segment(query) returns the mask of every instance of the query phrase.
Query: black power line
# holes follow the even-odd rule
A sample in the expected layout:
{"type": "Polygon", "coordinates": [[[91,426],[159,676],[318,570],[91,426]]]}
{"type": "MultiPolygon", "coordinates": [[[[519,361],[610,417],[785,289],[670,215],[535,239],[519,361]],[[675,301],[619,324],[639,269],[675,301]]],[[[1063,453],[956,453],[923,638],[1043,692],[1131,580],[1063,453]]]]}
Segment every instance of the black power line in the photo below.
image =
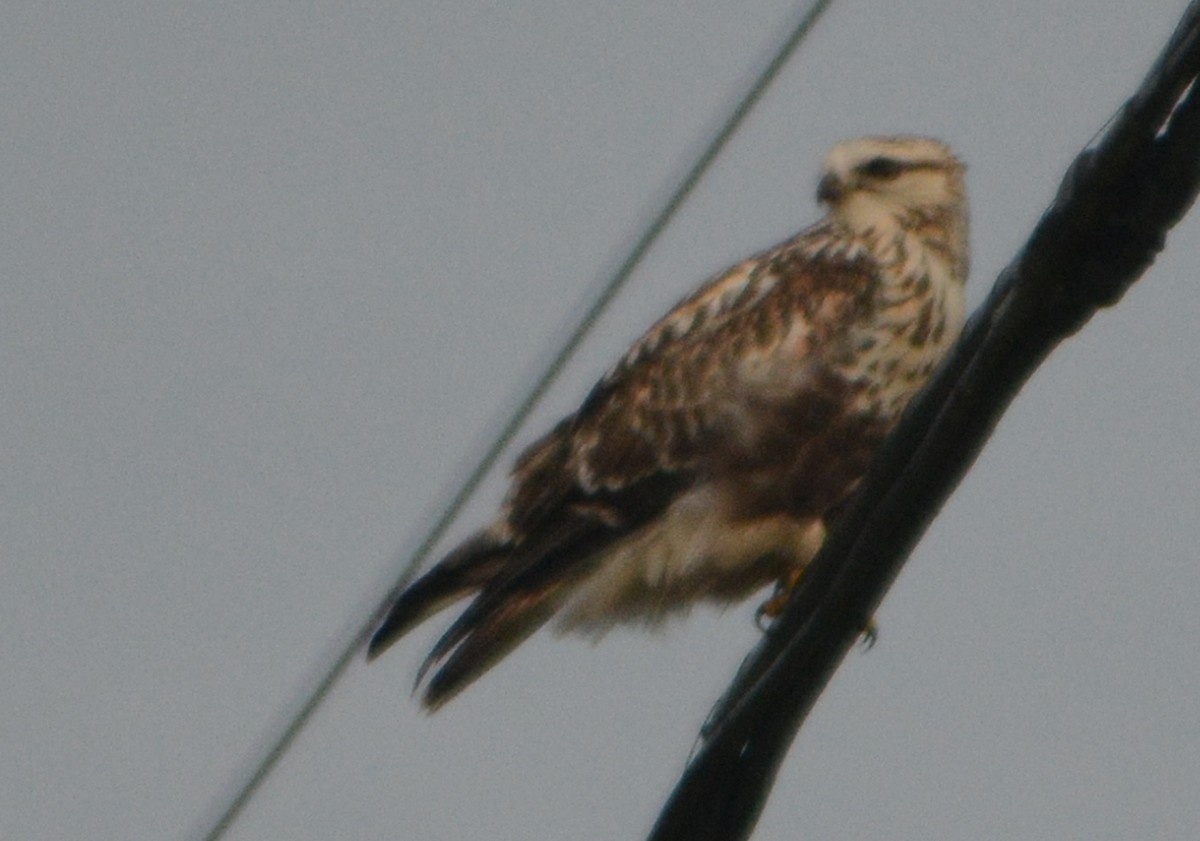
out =
{"type": "Polygon", "coordinates": [[[706,725],[702,744],[662,809],[649,841],[736,841],[750,837],[787,749],[833,673],[879,605],[910,552],[973,461],[1017,391],[1059,342],[1078,331],[1098,309],[1114,305],[1151,264],[1172,228],[1200,195],[1200,0],[1193,0],[1155,65],[1097,143],[1077,157],[1027,243],[1000,276],[983,306],[972,317],[952,352],[882,444],[848,511],[837,521],[782,614],[743,665],[706,725]]]}

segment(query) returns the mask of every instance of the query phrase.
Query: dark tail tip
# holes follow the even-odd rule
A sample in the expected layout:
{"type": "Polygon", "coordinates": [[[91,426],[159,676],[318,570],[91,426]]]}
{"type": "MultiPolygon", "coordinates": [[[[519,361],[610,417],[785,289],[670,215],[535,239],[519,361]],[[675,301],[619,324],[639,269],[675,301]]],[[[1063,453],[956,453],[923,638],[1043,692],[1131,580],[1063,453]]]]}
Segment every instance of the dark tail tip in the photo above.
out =
{"type": "Polygon", "coordinates": [[[441,577],[436,569],[401,593],[389,609],[384,619],[372,635],[367,648],[367,659],[372,661],[437,608],[439,600],[437,596],[441,577]]]}
{"type": "Polygon", "coordinates": [[[393,643],[402,637],[407,628],[398,626],[393,621],[393,613],[389,612],[388,616],[372,635],[368,644],[366,654],[368,661],[372,661],[385,651],[393,643]]]}
{"type": "Polygon", "coordinates": [[[480,588],[495,572],[501,563],[506,545],[484,531],[467,540],[401,593],[389,609],[386,616],[371,638],[367,650],[367,660],[373,660],[423,620],[459,599],[480,588]]]}

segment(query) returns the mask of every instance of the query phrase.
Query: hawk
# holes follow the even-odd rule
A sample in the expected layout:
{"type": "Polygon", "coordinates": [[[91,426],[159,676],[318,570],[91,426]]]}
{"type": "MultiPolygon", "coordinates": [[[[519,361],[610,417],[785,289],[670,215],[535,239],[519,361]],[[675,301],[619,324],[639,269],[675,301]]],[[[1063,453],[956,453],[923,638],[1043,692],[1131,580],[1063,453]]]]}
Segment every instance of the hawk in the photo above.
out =
{"type": "Polygon", "coordinates": [[[417,682],[436,666],[424,689],[423,704],[436,710],[556,614],[562,628],[598,636],[618,622],[654,625],[700,601],[732,603],[774,582],[776,590],[765,611],[776,613],[867,468],[873,452],[958,336],[964,317],[963,288],[968,266],[964,168],[944,143],[921,137],[868,137],[840,143],[826,157],[816,197],[829,211],[819,223],[715,276],[651,327],[595,386],[580,407],[522,453],[514,467],[509,491],[495,520],[461,544],[398,596],[368,646],[372,659],[421,621],[457,600],[472,599],[424,660],[417,682]]]}

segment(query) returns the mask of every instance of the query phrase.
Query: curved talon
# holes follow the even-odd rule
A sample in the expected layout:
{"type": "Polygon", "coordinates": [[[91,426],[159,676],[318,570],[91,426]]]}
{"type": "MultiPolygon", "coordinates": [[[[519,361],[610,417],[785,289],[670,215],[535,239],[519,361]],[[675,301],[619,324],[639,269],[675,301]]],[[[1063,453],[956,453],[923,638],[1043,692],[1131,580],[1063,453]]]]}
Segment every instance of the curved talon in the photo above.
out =
{"type": "Polygon", "coordinates": [[[862,630],[860,638],[865,651],[872,649],[878,640],[879,636],[878,626],[872,618],[862,630]]]}

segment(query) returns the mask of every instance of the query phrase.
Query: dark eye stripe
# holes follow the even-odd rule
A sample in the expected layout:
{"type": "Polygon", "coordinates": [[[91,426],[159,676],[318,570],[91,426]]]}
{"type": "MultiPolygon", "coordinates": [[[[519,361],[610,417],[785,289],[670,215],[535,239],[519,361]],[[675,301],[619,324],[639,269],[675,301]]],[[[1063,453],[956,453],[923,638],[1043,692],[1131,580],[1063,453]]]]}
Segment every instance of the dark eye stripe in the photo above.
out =
{"type": "Polygon", "coordinates": [[[871,178],[889,180],[897,177],[906,169],[905,164],[893,158],[879,156],[861,164],[855,168],[857,172],[871,178]]]}

